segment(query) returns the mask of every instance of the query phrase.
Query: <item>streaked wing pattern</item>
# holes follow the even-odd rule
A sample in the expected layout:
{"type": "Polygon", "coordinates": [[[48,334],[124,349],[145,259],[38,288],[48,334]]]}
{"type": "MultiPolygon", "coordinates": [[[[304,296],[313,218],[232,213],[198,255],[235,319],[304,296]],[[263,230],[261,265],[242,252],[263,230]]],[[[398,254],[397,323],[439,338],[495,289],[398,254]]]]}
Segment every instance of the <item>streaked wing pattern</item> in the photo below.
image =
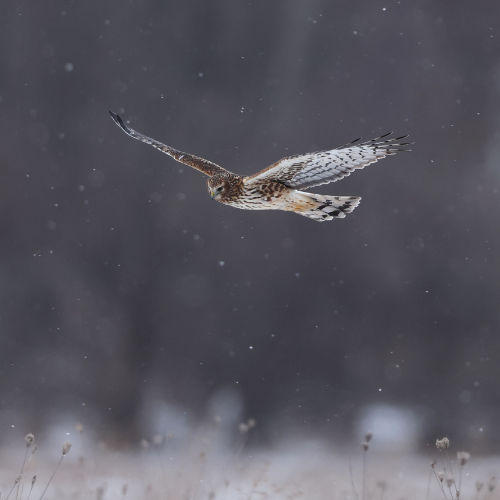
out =
{"type": "Polygon", "coordinates": [[[176,160],[200,171],[206,175],[212,176],[218,173],[229,172],[213,162],[191,154],[182,152],[138,132],[127,126],[119,115],[109,111],[109,113],[114,121],[126,134],[135,139],[145,143],[170,156],[176,160]]]}
{"type": "Polygon", "coordinates": [[[331,150],[284,158],[253,176],[249,180],[273,179],[279,181],[292,188],[306,189],[312,187],[337,181],[351,174],[354,170],[361,169],[387,156],[395,154],[400,151],[405,151],[410,142],[399,142],[408,136],[388,138],[389,133],[369,141],[358,143],[359,139],[342,147],[331,150]]]}

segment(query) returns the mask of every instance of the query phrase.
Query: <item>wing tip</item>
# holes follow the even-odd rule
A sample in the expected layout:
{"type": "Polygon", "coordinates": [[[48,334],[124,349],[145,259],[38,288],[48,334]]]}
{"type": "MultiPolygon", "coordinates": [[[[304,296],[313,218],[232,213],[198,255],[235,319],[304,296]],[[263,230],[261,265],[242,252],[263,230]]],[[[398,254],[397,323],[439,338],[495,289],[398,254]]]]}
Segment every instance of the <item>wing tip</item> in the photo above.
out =
{"type": "Polygon", "coordinates": [[[112,119],[115,123],[118,126],[128,134],[130,134],[130,130],[126,125],[121,117],[116,113],[110,110],[108,110],[108,112],[112,119]]]}
{"type": "Polygon", "coordinates": [[[391,132],[383,135],[370,141],[373,146],[377,148],[385,149],[392,154],[401,151],[407,151],[411,150],[405,147],[407,146],[411,146],[416,143],[412,141],[400,142],[403,140],[408,138],[411,134],[406,134],[396,137],[390,137],[385,139],[389,135],[394,134],[391,132]],[[379,139],[384,139],[386,140],[381,141],[379,139]]]}
{"type": "Polygon", "coordinates": [[[381,139],[386,137],[394,133],[393,132],[392,130],[382,135],[378,138],[376,139],[381,139]]]}

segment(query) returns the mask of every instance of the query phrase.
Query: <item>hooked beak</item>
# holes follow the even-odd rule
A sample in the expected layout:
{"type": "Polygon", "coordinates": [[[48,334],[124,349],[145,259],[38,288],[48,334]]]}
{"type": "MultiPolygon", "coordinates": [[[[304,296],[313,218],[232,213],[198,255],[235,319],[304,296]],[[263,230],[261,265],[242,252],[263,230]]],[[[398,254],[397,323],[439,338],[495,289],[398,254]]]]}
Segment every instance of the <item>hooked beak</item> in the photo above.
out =
{"type": "Polygon", "coordinates": [[[211,198],[214,199],[215,195],[215,191],[211,188],[209,188],[209,193],[211,198]]]}

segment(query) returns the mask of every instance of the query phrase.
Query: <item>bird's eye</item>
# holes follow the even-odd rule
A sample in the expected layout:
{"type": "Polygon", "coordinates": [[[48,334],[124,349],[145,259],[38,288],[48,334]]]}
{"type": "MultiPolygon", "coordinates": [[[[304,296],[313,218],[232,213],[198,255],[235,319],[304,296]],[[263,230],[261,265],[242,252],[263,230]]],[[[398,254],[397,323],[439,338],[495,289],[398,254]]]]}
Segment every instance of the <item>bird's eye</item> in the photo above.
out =
{"type": "Polygon", "coordinates": [[[217,187],[216,191],[219,192],[221,192],[223,190],[223,186],[218,186],[220,187],[217,187]]]}

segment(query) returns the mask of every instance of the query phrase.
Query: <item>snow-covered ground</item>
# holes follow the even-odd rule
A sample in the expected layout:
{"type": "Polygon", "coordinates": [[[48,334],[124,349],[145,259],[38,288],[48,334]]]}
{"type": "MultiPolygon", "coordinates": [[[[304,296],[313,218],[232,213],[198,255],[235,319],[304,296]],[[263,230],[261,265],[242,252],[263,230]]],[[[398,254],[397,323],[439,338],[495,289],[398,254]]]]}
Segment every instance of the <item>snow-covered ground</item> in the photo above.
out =
{"type": "MultiPolygon", "coordinates": [[[[189,442],[176,442],[174,437],[156,436],[139,451],[119,452],[111,450],[103,444],[77,441],[63,460],[45,495],[44,499],[170,499],[174,500],[221,499],[316,499],[363,500],[438,499],[457,500],[456,488],[459,482],[460,468],[453,445],[445,451],[434,450],[426,457],[406,451],[377,450],[376,435],[369,444],[366,453],[366,474],[363,474],[363,447],[358,445],[347,450],[321,440],[291,439],[268,449],[250,449],[241,441],[240,446],[229,446],[212,433],[205,430],[193,434],[189,442]],[[435,477],[431,464],[436,459],[435,477]]],[[[1,499],[15,499],[39,499],[61,456],[61,446],[56,450],[46,450],[46,443],[33,453],[28,448],[28,457],[21,479],[16,483],[26,448],[23,442],[19,447],[6,448],[1,451],[0,483],[1,499]],[[32,479],[36,473],[36,481],[30,495],[32,479]]],[[[459,498],[474,500],[491,500],[498,495],[494,477],[500,474],[500,458],[481,458],[472,456],[462,469],[462,491],[459,498]]]]}

